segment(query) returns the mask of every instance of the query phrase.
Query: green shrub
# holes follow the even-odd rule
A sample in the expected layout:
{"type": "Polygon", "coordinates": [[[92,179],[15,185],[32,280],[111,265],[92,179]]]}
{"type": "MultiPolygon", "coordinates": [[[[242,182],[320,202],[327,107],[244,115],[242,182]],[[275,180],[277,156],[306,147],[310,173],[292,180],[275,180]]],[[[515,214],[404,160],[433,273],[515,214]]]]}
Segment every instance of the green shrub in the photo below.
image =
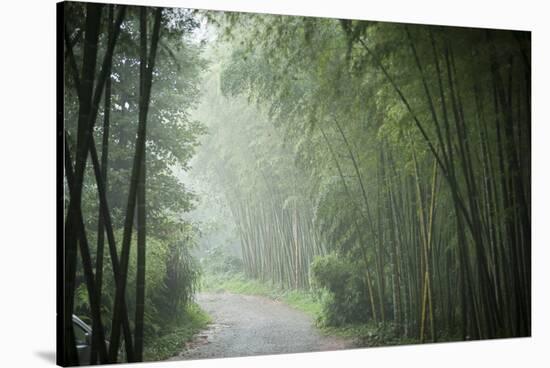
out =
{"type": "Polygon", "coordinates": [[[323,299],[323,306],[322,313],[318,321],[323,326],[341,326],[352,323],[364,323],[370,320],[371,316],[370,306],[366,286],[363,280],[360,276],[363,273],[358,265],[336,254],[332,253],[325,256],[315,258],[312,264],[311,269],[312,282],[314,287],[323,289],[327,291],[323,299]]]}
{"type": "Polygon", "coordinates": [[[169,330],[160,333],[156,336],[151,336],[150,341],[146,344],[144,352],[144,361],[156,361],[166,359],[177,354],[184,349],[185,343],[191,340],[195,334],[206,326],[210,321],[209,317],[194,303],[189,303],[180,315],[182,316],[176,325],[169,330]]]}
{"type": "Polygon", "coordinates": [[[222,246],[218,246],[207,250],[204,256],[200,260],[200,264],[202,269],[211,274],[226,275],[234,275],[243,271],[243,262],[240,258],[227,254],[222,246]]]}
{"type": "Polygon", "coordinates": [[[368,322],[369,323],[355,324],[350,324],[338,327],[324,327],[322,331],[324,334],[331,335],[335,335],[354,339],[357,346],[367,346],[369,347],[407,344],[418,343],[418,340],[411,338],[404,338],[399,332],[398,326],[391,322],[380,323],[368,322]]]}
{"type": "MultiPolygon", "coordinates": [[[[200,268],[197,262],[191,255],[189,250],[193,245],[191,231],[171,241],[158,239],[152,236],[147,236],[146,249],[145,294],[144,327],[145,349],[148,341],[152,341],[173,325],[183,323],[182,319],[187,318],[187,314],[183,312],[191,302],[199,281],[200,273],[200,268]]],[[[102,291],[102,320],[106,334],[110,334],[111,320],[116,288],[110,259],[106,256],[104,262],[104,273],[102,291]]],[[[129,316],[133,317],[135,313],[137,260],[137,253],[136,236],[132,236],[126,292],[126,299],[129,316]]],[[[77,273],[79,282],[75,292],[75,313],[87,323],[91,324],[89,301],[86,285],[82,282],[82,271],[80,267],[77,273]]],[[[115,236],[118,247],[122,242],[122,230],[117,230],[115,236]]],[[[129,318],[130,328],[134,330],[134,318],[129,318]]]]}
{"type": "Polygon", "coordinates": [[[178,321],[182,316],[181,310],[192,301],[194,295],[199,283],[200,275],[200,265],[190,253],[188,244],[181,239],[172,243],[168,249],[166,261],[166,270],[162,286],[156,294],[155,303],[159,313],[163,316],[164,325],[168,325],[178,321]]]}

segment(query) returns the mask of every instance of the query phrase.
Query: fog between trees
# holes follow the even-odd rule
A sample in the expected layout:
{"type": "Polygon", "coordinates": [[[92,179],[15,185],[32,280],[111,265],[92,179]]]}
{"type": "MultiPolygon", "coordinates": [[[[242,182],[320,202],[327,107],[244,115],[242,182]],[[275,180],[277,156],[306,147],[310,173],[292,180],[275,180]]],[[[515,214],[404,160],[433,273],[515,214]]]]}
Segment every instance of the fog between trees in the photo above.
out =
{"type": "Polygon", "coordinates": [[[320,326],[374,325],[401,343],[529,336],[531,332],[531,154],[530,33],[519,32],[269,15],[244,14],[67,3],[65,10],[65,100],[66,156],[65,291],[66,361],[76,362],[71,346],[70,315],[75,311],[90,316],[95,332],[103,328],[111,346],[102,346],[103,338],[94,339],[92,351],[104,362],[117,360],[117,348],[124,343],[128,361],[142,361],[158,340],[169,327],[198,317],[191,301],[201,273],[239,272],[277,288],[321,295],[320,326]]]}

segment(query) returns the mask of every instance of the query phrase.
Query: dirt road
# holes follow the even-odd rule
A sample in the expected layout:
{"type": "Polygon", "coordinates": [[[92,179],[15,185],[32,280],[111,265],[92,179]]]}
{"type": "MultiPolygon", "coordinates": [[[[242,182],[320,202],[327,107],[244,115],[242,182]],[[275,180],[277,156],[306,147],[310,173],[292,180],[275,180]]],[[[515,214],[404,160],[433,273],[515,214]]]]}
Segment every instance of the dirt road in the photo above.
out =
{"type": "Polygon", "coordinates": [[[343,349],[352,347],[351,341],[336,337],[323,336],[315,327],[311,317],[282,303],[263,297],[242,295],[227,293],[200,293],[197,297],[198,304],[209,313],[213,320],[212,324],[204,331],[198,334],[194,340],[178,355],[168,360],[180,360],[244,356],[270,354],[307,352],[343,349]]]}

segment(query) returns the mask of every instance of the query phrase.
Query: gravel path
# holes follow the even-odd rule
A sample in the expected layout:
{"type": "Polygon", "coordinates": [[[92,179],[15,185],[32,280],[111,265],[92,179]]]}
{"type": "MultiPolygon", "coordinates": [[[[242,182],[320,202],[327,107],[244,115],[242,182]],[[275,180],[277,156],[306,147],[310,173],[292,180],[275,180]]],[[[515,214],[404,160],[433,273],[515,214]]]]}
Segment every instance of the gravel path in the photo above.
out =
{"type": "Polygon", "coordinates": [[[213,320],[207,329],[198,334],[192,342],[187,344],[186,348],[178,355],[168,360],[180,360],[246,356],[255,355],[307,352],[343,349],[353,347],[351,341],[336,337],[324,336],[314,327],[312,318],[307,315],[284,304],[264,297],[243,295],[228,293],[200,293],[197,297],[198,304],[209,313],[213,320]]]}

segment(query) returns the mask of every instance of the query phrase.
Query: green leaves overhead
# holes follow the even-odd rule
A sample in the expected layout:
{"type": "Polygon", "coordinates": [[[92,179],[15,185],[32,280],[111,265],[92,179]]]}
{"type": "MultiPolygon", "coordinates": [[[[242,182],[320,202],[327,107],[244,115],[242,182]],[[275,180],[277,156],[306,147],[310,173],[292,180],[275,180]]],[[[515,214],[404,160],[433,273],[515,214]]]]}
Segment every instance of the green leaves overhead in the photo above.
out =
{"type": "MultiPolygon", "coordinates": [[[[529,35],[519,32],[266,15],[232,14],[216,18],[224,41],[223,48],[232,52],[221,61],[221,90],[228,100],[246,99],[268,114],[251,124],[256,127],[261,119],[264,131],[254,128],[245,146],[257,150],[236,160],[230,148],[224,156],[245,169],[237,169],[240,192],[249,190],[262,198],[255,168],[269,166],[269,172],[291,174],[269,177],[270,186],[286,188],[284,197],[293,198],[291,182],[296,186],[298,195],[308,199],[314,226],[327,250],[359,262],[365,281],[356,285],[367,290],[368,313],[373,320],[394,321],[405,335],[436,341],[439,334],[476,338],[526,334],[529,330],[529,285],[521,275],[529,274],[530,232],[529,214],[530,86],[529,35]],[[294,157],[280,161],[270,159],[281,154],[263,132],[274,129],[279,133],[272,137],[294,157]],[[513,268],[521,281],[511,287],[502,269],[513,268]],[[461,294],[451,294],[452,282],[460,284],[461,294]],[[508,306],[502,296],[513,296],[513,305],[508,306]],[[293,179],[292,171],[299,170],[299,180],[293,179]]],[[[332,265],[320,262],[318,273],[332,265]]]]}

